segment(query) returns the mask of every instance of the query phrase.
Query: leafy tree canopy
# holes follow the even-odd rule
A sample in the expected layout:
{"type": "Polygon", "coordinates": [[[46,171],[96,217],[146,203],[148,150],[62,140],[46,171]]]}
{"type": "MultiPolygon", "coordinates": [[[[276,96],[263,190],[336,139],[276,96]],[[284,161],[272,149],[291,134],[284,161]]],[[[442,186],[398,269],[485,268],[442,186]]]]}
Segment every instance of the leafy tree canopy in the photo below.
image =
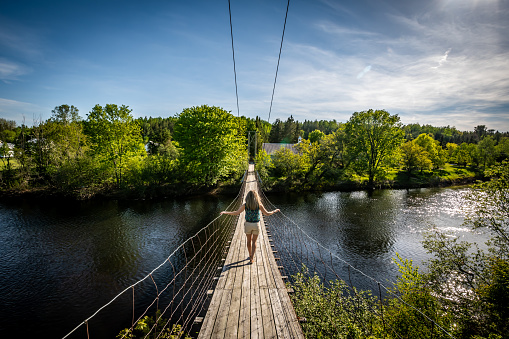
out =
{"type": "Polygon", "coordinates": [[[351,156],[357,160],[358,170],[367,173],[369,178],[369,185],[373,186],[375,176],[379,174],[382,169],[383,161],[394,153],[403,141],[404,133],[401,127],[400,118],[396,115],[390,115],[386,110],[371,110],[360,112],[355,112],[345,126],[345,132],[350,146],[351,156]]]}
{"type": "Polygon", "coordinates": [[[97,104],[88,115],[85,126],[85,130],[91,140],[93,153],[102,157],[104,161],[112,166],[114,171],[117,186],[121,185],[124,172],[128,159],[133,156],[140,155],[145,153],[139,125],[135,122],[128,106],[123,105],[119,107],[114,104],[107,104],[103,107],[97,104]]]}
{"type": "Polygon", "coordinates": [[[230,113],[219,107],[204,105],[185,109],[178,115],[178,119],[175,124],[174,137],[180,147],[182,164],[190,181],[200,185],[215,185],[219,179],[240,173],[247,166],[247,156],[245,132],[245,126],[240,118],[235,117],[230,113]]]}

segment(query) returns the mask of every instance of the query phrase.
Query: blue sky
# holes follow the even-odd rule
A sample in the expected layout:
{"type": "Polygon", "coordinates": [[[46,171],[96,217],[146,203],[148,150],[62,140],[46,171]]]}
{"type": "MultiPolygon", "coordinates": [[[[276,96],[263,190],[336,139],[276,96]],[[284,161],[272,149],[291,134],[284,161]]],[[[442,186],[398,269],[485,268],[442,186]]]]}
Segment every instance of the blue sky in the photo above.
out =
{"type": "MultiPolygon", "coordinates": [[[[292,114],[296,120],[334,119],[346,122],[353,112],[371,109],[383,109],[400,116],[402,122],[454,126],[461,130],[471,130],[480,123],[500,131],[509,131],[509,0],[369,0],[346,1],[320,0],[291,0],[271,118],[287,119],[292,114]]],[[[84,119],[94,105],[111,103],[128,105],[136,116],[173,116],[185,108],[205,104],[219,106],[237,115],[227,0],[215,1],[127,1],[14,1],[0,0],[0,117],[31,125],[35,119],[48,119],[54,107],[63,104],[75,105],[84,119]]],[[[231,0],[240,114],[267,120],[287,0],[231,0]]]]}

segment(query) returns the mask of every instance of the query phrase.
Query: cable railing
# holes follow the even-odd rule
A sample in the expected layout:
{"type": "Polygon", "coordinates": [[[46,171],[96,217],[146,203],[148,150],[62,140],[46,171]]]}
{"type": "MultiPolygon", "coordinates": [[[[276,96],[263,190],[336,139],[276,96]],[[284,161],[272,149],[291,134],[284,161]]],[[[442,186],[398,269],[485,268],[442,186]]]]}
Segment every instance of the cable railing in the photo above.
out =
{"type": "MultiPolygon", "coordinates": [[[[267,228],[271,235],[282,271],[282,275],[288,277],[288,285],[295,285],[298,274],[303,274],[308,279],[317,276],[325,288],[330,288],[341,281],[348,290],[350,295],[359,300],[368,296],[377,296],[379,308],[367,303],[362,304],[370,308],[371,313],[378,317],[384,328],[385,332],[390,333],[397,338],[406,337],[399,333],[397,329],[390,327],[384,319],[384,308],[392,297],[403,305],[415,311],[429,326],[431,335],[439,333],[443,336],[453,338],[452,333],[439,325],[436,321],[416,307],[404,301],[393,289],[386,286],[381,282],[355,267],[324,246],[310,235],[298,224],[282,212],[264,218],[267,228]],[[357,286],[362,286],[364,290],[370,291],[370,294],[360,292],[357,286]]],[[[262,189],[262,184],[259,174],[255,172],[258,182],[258,193],[262,203],[268,210],[277,208],[267,197],[262,189]]],[[[305,318],[306,314],[297,314],[300,318],[305,318]]],[[[361,326],[371,326],[371,324],[361,324],[361,326]]]]}
{"type": "MultiPolygon", "coordinates": [[[[125,319],[123,327],[114,330],[119,334],[116,338],[132,338],[136,331],[141,332],[145,338],[153,338],[166,337],[170,334],[175,338],[187,337],[200,325],[195,325],[195,320],[205,315],[209,300],[208,296],[215,286],[218,268],[222,267],[226,249],[233,236],[239,218],[229,218],[218,216],[208,224],[174,250],[163,262],[143,278],[125,289],[68,333],[62,338],[97,338],[108,337],[104,332],[104,328],[115,326],[110,313],[115,313],[114,317],[125,319]],[[147,317],[152,317],[149,322],[147,317]],[[119,308],[122,312],[118,313],[119,308]]],[[[244,175],[241,188],[237,196],[227,208],[236,210],[241,205],[246,184],[244,175]]]]}

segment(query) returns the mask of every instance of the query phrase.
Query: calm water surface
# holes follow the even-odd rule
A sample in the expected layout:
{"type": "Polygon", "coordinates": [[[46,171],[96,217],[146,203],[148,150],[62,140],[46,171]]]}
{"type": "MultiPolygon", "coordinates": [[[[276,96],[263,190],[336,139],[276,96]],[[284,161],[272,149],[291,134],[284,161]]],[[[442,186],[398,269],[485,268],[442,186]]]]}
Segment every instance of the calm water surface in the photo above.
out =
{"type": "MultiPolygon", "coordinates": [[[[126,287],[143,277],[167,258],[176,247],[212,220],[232,201],[233,197],[200,197],[194,198],[160,201],[103,202],[99,201],[78,203],[48,202],[0,203],[0,335],[13,334],[20,338],[42,334],[46,337],[62,337],[126,287]]],[[[434,227],[466,240],[484,242],[483,236],[471,232],[463,226],[462,198],[465,188],[390,190],[377,191],[371,197],[365,192],[335,192],[319,194],[286,194],[270,195],[269,199],[313,237],[337,255],[381,282],[393,282],[398,271],[392,261],[396,252],[418,264],[429,258],[421,244],[423,234],[434,227]]]]}

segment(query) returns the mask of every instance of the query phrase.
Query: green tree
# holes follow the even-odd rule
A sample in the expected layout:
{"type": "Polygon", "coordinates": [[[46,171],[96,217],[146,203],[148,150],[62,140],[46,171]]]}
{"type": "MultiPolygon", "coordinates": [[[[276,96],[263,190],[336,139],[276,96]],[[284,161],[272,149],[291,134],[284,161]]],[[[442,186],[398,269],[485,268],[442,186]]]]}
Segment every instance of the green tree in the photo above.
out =
{"type": "Polygon", "coordinates": [[[496,153],[495,142],[492,136],[486,136],[477,144],[477,153],[483,166],[483,169],[494,164],[496,157],[496,153]]]}
{"type": "Polygon", "coordinates": [[[325,137],[325,133],[317,129],[310,133],[308,138],[311,143],[315,143],[321,140],[321,139],[325,137]]]}
{"type": "Polygon", "coordinates": [[[0,141],[3,142],[11,143],[15,142],[16,136],[17,136],[16,129],[16,122],[12,120],[7,120],[3,118],[0,118],[0,141]]]}
{"type": "Polygon", "coordinates": [[[129,158],[139,155],[145,154],[144,146],[142,141],[141,130],[137,122],[135,122],[128,106],[123,105],[119,107],[114,104],[106,104],[104,107],[97,105],[89,112],[85,126],[86,133],[90,138],[92,151],[94,156],[98,156],[100,161],[104,162],[112,167],[116,184],[119,188],[123,183],[123,177],[129,158]]]}
{"type": "Polygon", "coordinates": [[[500,160],[509,159],[509,137],[502,137],[499,141],[496,147],[496,152],[498,155],[500,160]]]}
{"type": "Polygon", "coordinates": [[[432,135],[424,133],[422,133],[413,141],[423,149],[423,150],[427,152],[428,157],[432,164],[433,168],[437,169],[444,165],[446,160],[446,156],[447,154],[440,145],[440,143],[434,139],[432,135]]]}
{"type": "Polygon", "coordinates": [[[361,112],[355,112],[345,125],[345,131],[347,138],[351,156],[355,159],[355,163],[360,171],[367,174],[369,179],[368,183],[370,187],[374,187],[374,180],[382,171],[383,161],[397,151],[403,140],[404,133],[401,127],[400,118],[396,115],[390,115],[386,110],[369,110],[361,112]]]}
{"type": "Polygon", "coordinates": [[[269,136],[269,142],[272,143],[279,143],[283,140],[284,130],[284,123],[282,122],[278,119],[276,119],[272,125],[271,128],[269,136]]]}
{"type": "Polygon", "coordinates": [[[50,161],[51,166],[49,169],[52,182],[60,189],[67,192],[88,184],[93,179],[89,175],[88,167],[87,152],[89,148],[87,138],[83,130],[83,126],[78,110],[75,106],[61,105],[52,110],[52,117],[45,122],[45,137],[51,146],[50,161]]]}
{"type": "Polygon", "coordinates": [[[398,335],[395,337],[412,338],[451,338],[442,329],[452,332],[451,323],[451,317],[434,296],[433,291],[426,283],[426,276],[419,272],[419,267],[414,265],[412,260],[402,259],[398,253],[396,253],[397,259],[393,259],[398,268],[400,275],[399,275],[392,291],[393,295],[400,296],[389,298],[385,313],[385,319],[387,327],[393,329],[398,335]],[[440,325],[440,329],[436,324],[440,325]]]}
{"type": "Polygon", "coordinates": [[[472,151],[470,145],[472,144],[462,143],[455,149],[453,155],[457,163],[457,164],[461,165],[465,167],[472,162],[472,151]]]}
{"type": "Polygon", "coordinates": [[[446,146],[446,148],[448,156],[448,161],[451,163],[457,163],[457,160],[455,155],[457,150],[459,146],[455,143],[447,143],[446,146]]]}
{"type": "Polygon", "coordinates": [[[414,140],[405,143],[401,145],[401,155],[402,153],[401,161],[404,168],[410,173],[415,169],[426,170],[430,170],[433,164],[429,156],[429,153],[414,140]]]}
{"type": "Polygon", "coordinates": [[[174,128],[174,138],[178,143],[181,155],[180,159],[188,181],[196,184],[209,186],[217,183],[220,179],[240,175],[247,166],[247,144],[245,127],[240,119],[221,108],[212,106],[203,105],[198,107],[186,108],[179,115],[174,128]]]}
{"type": "Polygon", "coordinates": [[[311,185],[315,187],[320,184],[323,178],[330,179],[335,182],[344,174],[342,170],[346,167],[345,162],[344,132],[339,128],[336,132],[326,135],[319,131],[318,133],[323,134],[320,140],[312,143],[304,139],[295,146],[302,158],[302,161],[305,167],[304,185],[311,185]]]}
{"type": "Polygon", "coordinates": [[[267,180],[269,176],[269,171],[272,167],[272,161],[270,155],[268,155],[266,151],[262,149],[257,154],[255,160],[255,168],[259,175],[262,181],[263,182],[267,180]]]}
{"type": "Polygon", "coordinates": [[[306,164],[303,158],[298,154],[294,154],[289,148],[282,147],[274,152],[272,159],[273,168],[276,175],[280,177],[285,177],[287,181],[294,185],[301,179],[306,170],[306,164]]]}
{"type": "Polygon", "coordinates": [[[382,334],[375,336],[380,330],[381,325],[375,313],[370,311],[378,307],[377,298],[367,291],[358,291],[354,288],[350,289],[343,280],[329,281],[326,287],[317,275],[309,276],[308,270],[304,266],[303,273],[299,273],[293,277],[294,282],[292,286],[295,292],[290,296],[297,316],[305,318],[306,322],[302,323],[302,329],[306,338],[328,338],[341,339],[382,338],[382,334]]]}
{"type": "Polygon", "coordinates": [[[52,115],[51,119],[54,121],[67,125],[71,123],[80,121],[81,119],[79,115],[79,111],[76,107],[72,105],[70,106],[66,104],[64,104],[56,107],[52,111],[52,115]]]}

